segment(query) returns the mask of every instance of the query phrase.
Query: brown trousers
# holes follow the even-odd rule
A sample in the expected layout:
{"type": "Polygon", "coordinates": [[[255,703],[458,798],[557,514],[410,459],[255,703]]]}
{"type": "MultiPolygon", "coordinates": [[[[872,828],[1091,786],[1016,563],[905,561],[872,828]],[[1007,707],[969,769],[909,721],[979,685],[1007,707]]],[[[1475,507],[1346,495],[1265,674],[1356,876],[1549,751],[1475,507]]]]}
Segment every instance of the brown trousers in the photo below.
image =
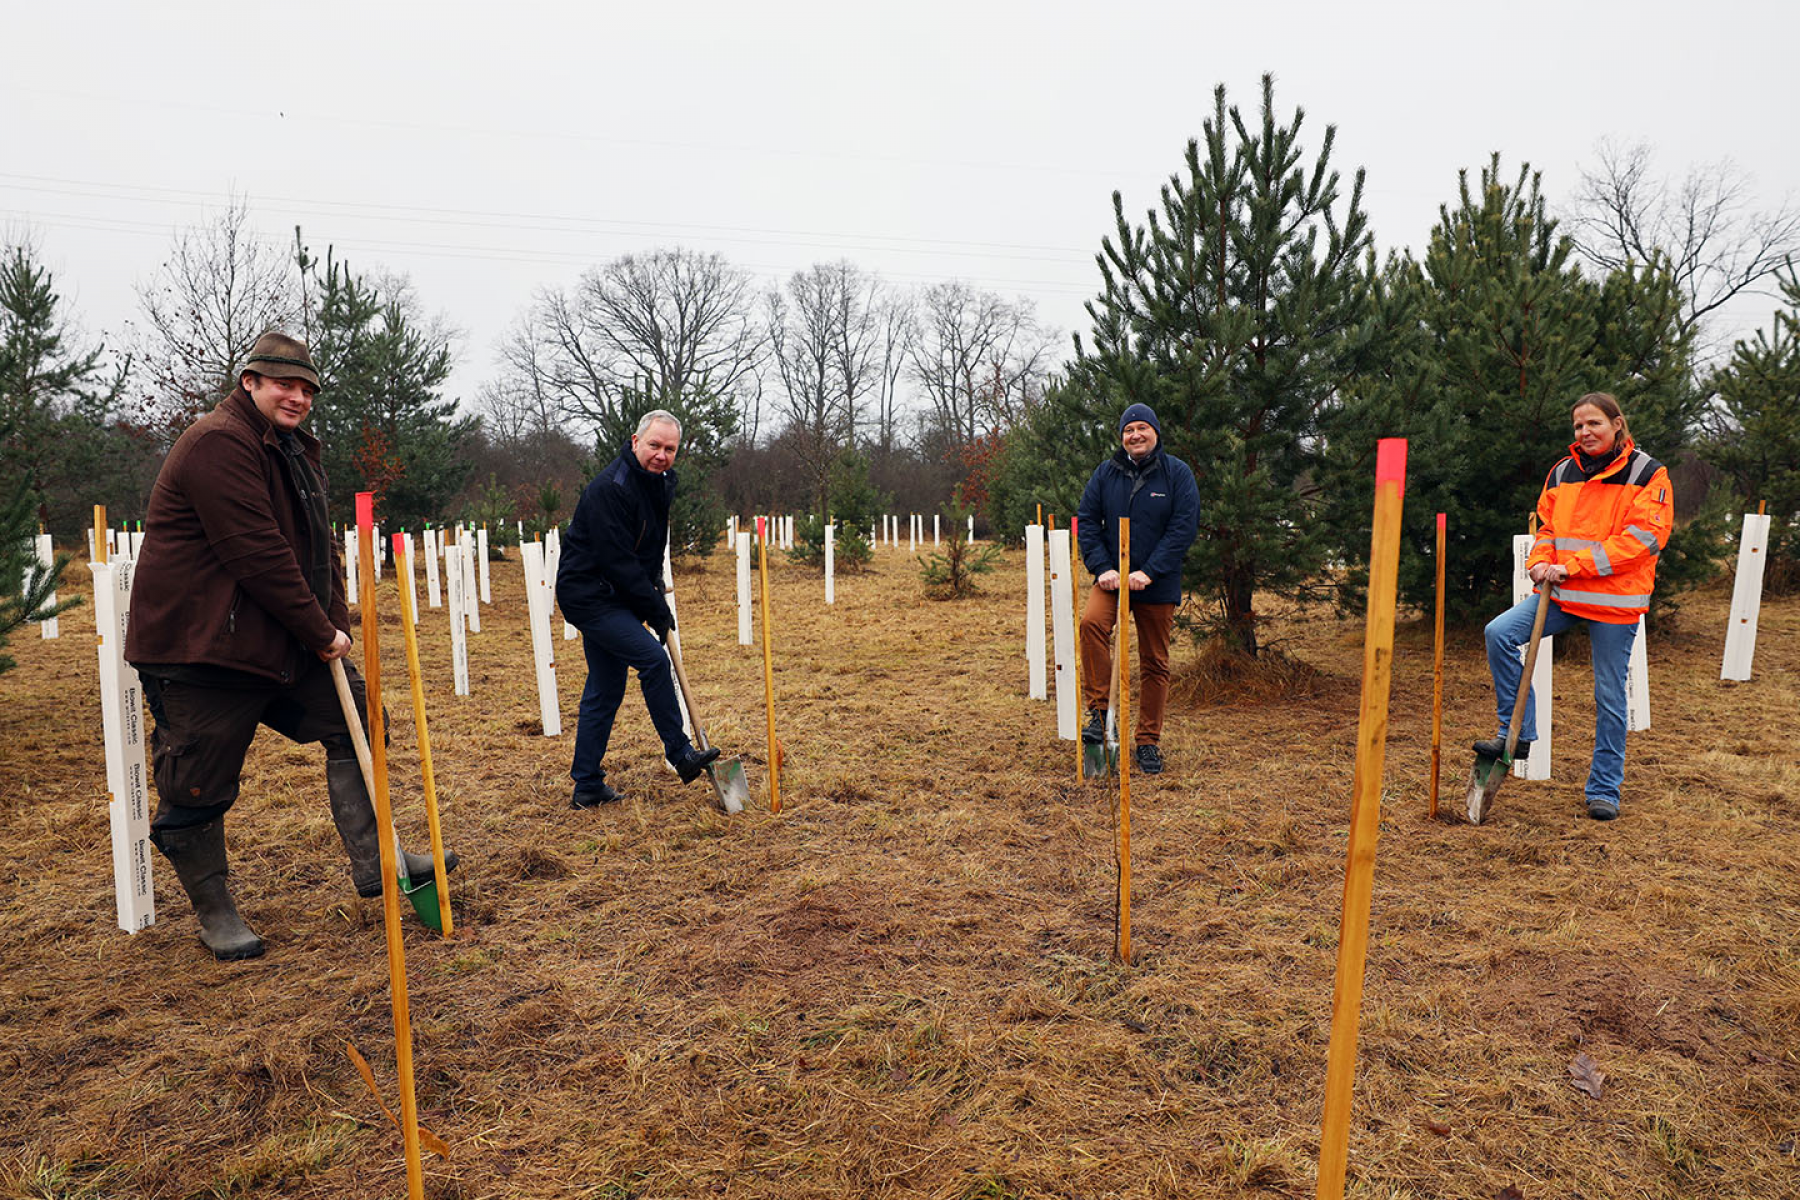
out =
{"type": "MultiPolygon", "coordinates": [[[[1158,744],[1165,710],[1169,677],[1169,646],[1176,603],[1140,604],[1133,598],[1130,609],[1135,629],[1135,642],[1138,649],[1140,700],[1134,711],[1134,743],[1139,745],[1158,744]]],[[[1091,588],[1080,623],[1079,638],[1084,709],[1104,709],[1108,701],[1113,667],[1112,636],[1117,619],[1118,594],[1095,587],[1091,588]]]]}

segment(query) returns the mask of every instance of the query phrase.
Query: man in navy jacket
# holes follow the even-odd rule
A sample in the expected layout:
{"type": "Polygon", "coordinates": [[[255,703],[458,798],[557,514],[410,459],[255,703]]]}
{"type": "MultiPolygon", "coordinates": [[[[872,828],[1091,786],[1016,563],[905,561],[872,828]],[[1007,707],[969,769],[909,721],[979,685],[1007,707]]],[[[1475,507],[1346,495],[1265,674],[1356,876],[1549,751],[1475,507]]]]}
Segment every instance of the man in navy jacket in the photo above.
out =
{"type": "Polygon", "coordinates": [[[1080,655],[1088,719],[1082,734],[1084,741],[1097,744],[1104,736],[1112,661],[1111,640],[1118,609],[1116,592],[1120,586],[1118,520],[1123,516],[1131,520],[1129,587],[1140,658],[1140,697],[1135,735],[1135,766],[1148,775],[1164,770],[1159,745],[1169,678],[1169,644],[1175,610],[1181,601],[1183,560],[1197,532],[1200,498],[1191,468],[1160,447],[1160,423],[1149,405],[1134,402],[1120,417],[1121,448],[1094,470],[1078,507],[1079,545],[1083,561],[1096,578],[1080,621],[1080,655]]]}
{"type": "Polygon", "coordinates": [[[605,782],[602,761],[626,686],[628,668],[637,670],[646,705],[667,757],[685,783],[697,778],[720,751],[698,752],[684,732],[669,659],[663,645],[675,623],[663,591],[663,561],[677,479],[673,467],[682,434],[678,418],[660,408],[645,414],[626,448],[582,491],[564,542],[555,586],[565,619],[580,631],[589,672],[579,706],[571,776],[575,785],[570,806],[585,809],[623,798],[605,782]]]}

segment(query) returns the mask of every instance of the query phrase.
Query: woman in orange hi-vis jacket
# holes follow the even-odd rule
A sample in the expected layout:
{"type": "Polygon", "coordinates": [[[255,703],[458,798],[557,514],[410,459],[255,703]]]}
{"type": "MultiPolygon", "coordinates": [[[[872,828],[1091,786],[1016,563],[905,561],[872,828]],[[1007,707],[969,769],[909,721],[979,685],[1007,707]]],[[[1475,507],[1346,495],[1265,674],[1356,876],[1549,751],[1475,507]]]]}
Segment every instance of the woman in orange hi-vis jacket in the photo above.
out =
{"type": "MultiPolygon", "coordinates": [[[[1626,738],[1626,675],[1639,618],[1649,607],[1657,560],[1672,530],[1673,494],[1666,468],[1635,445],[1616,399],[1605,392],[1584,395],[1573,408],[1574,441],[1568,455],[1551,468],[1538,502],[1539,530],[1527,563],[1533,584],[1553,584],[1543,634],[1550,637],[1580,623],[1588,628],[1595,681],[1596,719],[1595,748],[1585,790],[1588,816],[1604,821],[1618,817],[1626,738]]],[[[1501,758],[1523,669],[1519,649],[1529,639],[1537,601],[1536,593],[1486,625],[1486,645],[1498,712],[1499,738],[1475,743],[1477,752],[1501,758]]],[[[1527,703],[1514,758],[1527,757],[1535,735],[1533,703],[1527,703]]]]}

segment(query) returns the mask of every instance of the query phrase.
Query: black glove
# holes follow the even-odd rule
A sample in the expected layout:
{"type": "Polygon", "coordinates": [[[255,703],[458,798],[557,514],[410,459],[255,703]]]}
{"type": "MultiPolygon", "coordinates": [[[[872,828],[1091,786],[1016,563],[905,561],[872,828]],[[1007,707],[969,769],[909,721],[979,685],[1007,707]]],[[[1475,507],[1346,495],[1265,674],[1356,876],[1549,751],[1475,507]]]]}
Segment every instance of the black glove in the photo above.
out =
{"type": "Polygon", "coordinates": [[[675,628],[675,622],[673,614],[665,603],[660,606],[659,611],[652,613],[645,622],[656,636],[659,642],[666,644],[670,634],[675,628]]]}

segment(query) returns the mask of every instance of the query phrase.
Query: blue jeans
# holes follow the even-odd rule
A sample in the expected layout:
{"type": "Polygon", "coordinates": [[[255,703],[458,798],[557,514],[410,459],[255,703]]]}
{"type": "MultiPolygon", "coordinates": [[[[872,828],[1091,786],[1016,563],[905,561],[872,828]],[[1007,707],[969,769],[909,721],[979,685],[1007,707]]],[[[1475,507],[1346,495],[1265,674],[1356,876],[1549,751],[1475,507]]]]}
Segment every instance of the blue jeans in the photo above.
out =
{"type": "MultiPolygon", "coordinates": [[[[1569,615],[1552,599],[1542,632],[1545,637],[1557,636],[1578,624],[1587,626],[1595,684],[1596,719],[1594,752],[1585,790],[1588,799],[1619,805],[1627,730],[1626,678],[1637,627],[1636,619],[1621,625],[1569,615]]],[[[1539,597],[1534,594],[1491,621],[1485,629],[1488,662],[1493,680],[1500,738],[1505,739],[1523,672],[1519,649],[1528,643],[1539,597]]],[[[1520,741],[1535,741],[1535,696],[1530,694],[1519,732],[1520,741]]]]}
{"type": "Polygon", "coordinates": [[[579,704],[571,777],[578,790],[597,790],[604,780],[603,759],[618,709],[625,694],[628,669],[636,669],[647,708],[669,761],[677,761],[693,749],[683,729],[670,660],[663,646],[629,610],[608,605],[590,622],[579,625],[589,672],[579,704]]]}

